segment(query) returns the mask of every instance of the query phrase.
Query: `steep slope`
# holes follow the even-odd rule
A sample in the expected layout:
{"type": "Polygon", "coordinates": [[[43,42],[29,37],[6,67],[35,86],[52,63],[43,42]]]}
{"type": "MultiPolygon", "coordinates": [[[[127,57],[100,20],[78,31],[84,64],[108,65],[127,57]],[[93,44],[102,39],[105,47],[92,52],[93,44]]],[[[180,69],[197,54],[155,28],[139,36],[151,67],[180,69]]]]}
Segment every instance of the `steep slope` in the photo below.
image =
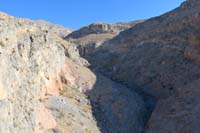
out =
{"type": "Polygon", "coordinates": [[[99,55],[95,56],[94,60],[100,61],[101,58],[111,56],[111,58],[106,59],[98,63],[104,64],[109,66],[107,67],[102,66],[103,69],[112,70],[111,72],[116,79],[118,75],[119,76],[124,76],[122,79],[126,78],[126,82],[129,79],[135,79],[138,84],[145,86],[147,81],[149,87],[153,89],[155,85],[159,85],[155,88],[161,88],[166,85],[165,89],[161,89],[160,91],[165,90],[168,88],[175,86],[176,87],[180,85],[184,82],[186,84],[191,80],[193,80],[189,78],[197,78],[199,57],[198,55],[198,51],[200,39],[199,35],[199,23],[200,19],[199,14],[199,8],[200,1],[190,0],[180,5],[182,6],[170,12],[159,17],[153,18],[141,24],[136,25],[132,28],[120,33],[119,35],[112,39],[106,44],[103,45],[99,50],[99,55]],[[130,76],[130,70],[132,71],[130,76]],[[163,85],[160,84],[164,82],[163,85]],[[97,60],[99,56],[99,60],[97,60]]]}
{"type": "Polygon", "coordinates": [[[192,132],[196,133],[199,132],[198,120],[196,119],[197,115],[195,111],[199,112],[198,92],[198,85],[194,84],[200,79],[199,60],[200,54],[200,25],[199,27],[200,19],[200,1],[196,0],[188,0],[176,9],[161,16],[150,19],[131,28],[122,32],[117,36],[102,45],[95,53],[88,57],[93,68],[100,72],[105,74],[114,80],[119,81],[131,87],[135,86],[139,86],[138,92],[148,94],[158,99],[158,103],[148,124],[146,131],[148,133],[175,133],[192,132]],[[192,112],[192,108],[196,110],[192,112]]]}
{"type": "Polygon", "coordinates": [[[84,94],[79,94],[84,90],[91,89],[95,81],[95,75],[80,62],[86,61],[79,57],[73,45],[61,39],[58,35],[51,32],[45,27],[40,27],[32,21],[21,19],[19,19],[0,13],[0,28],[1,32],[0,37],[0,113],[1,111],[0,120],[0,132],[14,133],[22,132],[20,133],[35,132],[39,133],[48,132],[67,132],[66,128],[74,132],[100,132],[92,115],[92,111],[89,102],[84,94]],[[69,93],[77,90],[76,95],[77,99],[61,93],[69,93]],[[68,117],[72,117],[71,125],[62,121],[68,117]],[[77,101],[86,101],[81,103],[77,101]],[[87,124],[84,126],[81,124],[83,123],[87,124]],[[75,116],[73,113],[76,111],[75,116]]]}
{"type": "Polygon", "coordinates": [[[58,27],[48,23],[16,18],[3,13],[0,13],[0,86],[0,132],[13,133],[69,133],[84,133],[117,132],[122,133],[127,132],[135,132],[139,133],[143,131],[146,120],[146,108],[143,100],[138,94],[119,84],[99,74],[93,72],[87,68],[89,62],[79,56],[78,50],[74,44],[64,40],[63,41],[61,33],[66,30],[62,28],[51,28],[58,27]]]}
{"type": "Polygon", "coordinates": [[[88,91],[87,94],[89,97],[93,108],[93,113],[97,121],[98,126],[100,127],[102,133],[142,133],[144,130],[145,125],[149,116],[144,102],[142,98],[136,93],[127,87],[115,82],[108,78],[96,72],[96,76],[97,80],[92,90],[88,91]]]}
{"type": "Polygon", "coordinates": [[[143,22],[145,20],[137,20],[139,21],[134,21],[126,23],[117,23],[111,24],[100,22],[95,23],[84,27],[79,30],[73,32],[64,38],[67,40],[74,43],[78,46],[80,53],[81,56],[86,56],[89,54],[94,52],[103,42],[112,38],[118,34],[122,31],[130,28],[139,23],[143,22]]]}

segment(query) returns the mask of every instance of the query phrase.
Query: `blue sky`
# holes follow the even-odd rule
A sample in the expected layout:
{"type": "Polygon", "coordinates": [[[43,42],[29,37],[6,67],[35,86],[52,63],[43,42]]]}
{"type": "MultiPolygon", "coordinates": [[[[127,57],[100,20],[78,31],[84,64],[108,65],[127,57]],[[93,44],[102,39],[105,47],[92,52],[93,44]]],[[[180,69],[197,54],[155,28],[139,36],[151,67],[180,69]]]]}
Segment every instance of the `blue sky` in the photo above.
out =
{"type": "Polygon", "coordinates": [[[34,19],[42,19],[74,29],[76,29],[94,22],[110,22],[108,23],[117,22],[131,21],[134,20],[148,18],[159,15],[168,11],[175,8],[181,4],[184,0],[0,0],[0,11],[5,12],[13,16],[34,19]]]}

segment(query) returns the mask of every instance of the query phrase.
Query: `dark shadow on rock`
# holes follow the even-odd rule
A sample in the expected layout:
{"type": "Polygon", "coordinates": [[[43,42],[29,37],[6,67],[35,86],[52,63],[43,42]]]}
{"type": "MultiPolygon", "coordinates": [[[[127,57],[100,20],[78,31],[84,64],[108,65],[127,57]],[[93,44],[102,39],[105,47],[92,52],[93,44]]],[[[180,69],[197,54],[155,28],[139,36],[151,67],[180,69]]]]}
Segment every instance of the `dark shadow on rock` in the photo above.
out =
{"type": "Polygon", "coordinates": [[[96,119],[98,127],[99,127],[102,133],[142,133],[153,109],[155,105],[155,100],[151,97],[146,95],[142,95],[135,92],[133,88],[129,88],[106,77],[101,74],[94,72],[96,75],[96,83],[93,88],[93,89],[89,91],[86,93],[88,96],[91,102],[93,114],[96,119]]]}

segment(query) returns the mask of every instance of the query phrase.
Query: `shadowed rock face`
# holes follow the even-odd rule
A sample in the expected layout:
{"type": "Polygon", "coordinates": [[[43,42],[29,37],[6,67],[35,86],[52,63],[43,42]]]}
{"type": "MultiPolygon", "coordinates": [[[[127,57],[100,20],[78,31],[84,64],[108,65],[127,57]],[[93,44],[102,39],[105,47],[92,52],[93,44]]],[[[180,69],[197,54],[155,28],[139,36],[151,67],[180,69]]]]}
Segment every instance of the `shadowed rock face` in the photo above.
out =
{"type": "Polygon", "coordinates": [[[146,132],[149,133],[158,133],[156,132],[169,133],[197,133],[200,131],[200,127],[198,126],[200,121],[199,116],[200,105],[199,98],[200,94],[199,89],[199,85],[200,81],[196,80],[183,87],[178,88],[176,93],[175,93],[171,96],[165,99],[160,99],[158,102],[154,112],[146,128],[146,132]]]}
{"type": "Polygon", "coordinates": [[[121,33],[112,39],[106,42],[93,54],[88,58],[93,68],[105,74],[113,79],[113,80],[122,82],[131,87],[137,85],[141,88],[136,91],[148,94],[158,99],[158,103],[151,117],[146,130],[147,133],[168,133],[199,132],[198,120],[196,119],[197,115],[190,109],[192,108],[198,109],[199,102],[195,102],[198,94],[195,90],[198,89],[198,85],[192,84],[199,80],[200,76],[199,64],[200,54],[200,24],[200,1],[196,0],[188,0],[172,11],[158,17],[152,18],[129,29],[121,32],[121,33]],[[187,103],[187,99],[189,102],[194,97],[194,102],[187,103]]]}
{"type": "Polygon", "coordinates": [[[93,115],[94,115],[97,121],[97,124],[100,129],[102,133],[142,133],[144,130],[145,125],[147,120],[149,116],[149,113],[141,96],[139,95],[129,88],[125,86],[115,82],[108,78],[98,73],[96,73],[96,82],[92,90],[87,91],[87,95],[89,96],[91,103],[93,111],[93,115]]]}
{"type": "Polygon", "coordinates": [[[124,81],[131,85],[132,80],[133,81],[140,86],[144,86],[150,89],[143,90],[157,97],[162,97],[169,96],[171,90],[180,86],[185,85],[199,78],[199,72],[198,68],[199,60],[200,29],[199,23],[200,21],[200,13],[199,9],[200,1],[189,0],[181,5],[180,7],[170,12],[158,17],[150,19],[127,30],[122,32],[117,36],[110,40],[100,48],[92,61],[93,62],[101,65],[97,66],[101,70],[109,73],[113,78],[124,81]]]}

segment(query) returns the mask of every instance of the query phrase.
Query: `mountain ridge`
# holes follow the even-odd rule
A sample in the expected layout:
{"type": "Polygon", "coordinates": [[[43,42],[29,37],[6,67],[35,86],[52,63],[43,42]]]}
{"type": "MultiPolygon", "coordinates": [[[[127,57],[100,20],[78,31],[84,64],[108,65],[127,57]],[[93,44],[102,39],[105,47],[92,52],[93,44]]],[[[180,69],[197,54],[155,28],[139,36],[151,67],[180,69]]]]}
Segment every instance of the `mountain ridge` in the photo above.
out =
{"type": "Polygon", "coordinates": [[[144,20],[125,23],[120,23],[110,24],[98,22],[74,31],[43,21],[34,21],[27,19],[15,18],[4,13],[0,13],[0,95],[0,112],[4,115],[0,115],[0,132],[63,133],[61,132],[106,133],[180,133],[199,133],[200,129],[199,125],[200,105],[199,99],[200,63],[200,0],[187,0],[177,8],[160,16],[144,20]]]}

